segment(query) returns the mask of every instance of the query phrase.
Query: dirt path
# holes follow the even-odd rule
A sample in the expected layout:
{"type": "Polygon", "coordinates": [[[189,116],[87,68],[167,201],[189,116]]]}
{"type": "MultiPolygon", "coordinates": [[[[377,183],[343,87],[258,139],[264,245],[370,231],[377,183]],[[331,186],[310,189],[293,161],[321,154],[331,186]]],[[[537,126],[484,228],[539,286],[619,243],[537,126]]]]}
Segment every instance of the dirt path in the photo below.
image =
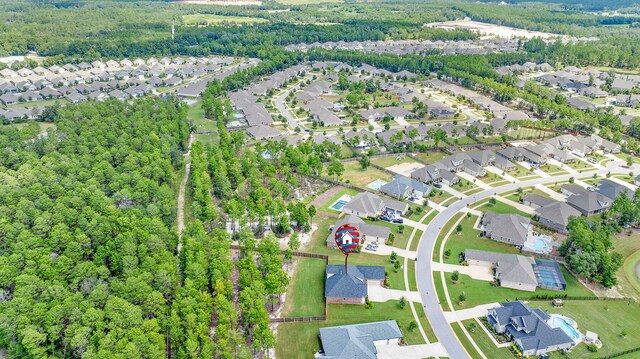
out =
{"type": "Polygon", "coordinates": [[[185,195],[186,187],[190,173],[190,169],[191,165],[190,160],[190,153],[191,147],[195,139],[193,132],[189,138],[187,151],[184,155],[186,164],[185,169],[185,173],[180,185],[178,196],[177,205],[177,230],[179,241],[178,240],[177,252],[179,256],[182,246],[182,233],[185,227],[184,222],[184,209],[185,195]]]}
{"type": "Polygon", "coordinates": [[[345,187],[339,186],[334,186],[318,196],[312,201],[308,204],[310,205],[314,205],[317,209],[330,199],[337,193],[345,187]]]}

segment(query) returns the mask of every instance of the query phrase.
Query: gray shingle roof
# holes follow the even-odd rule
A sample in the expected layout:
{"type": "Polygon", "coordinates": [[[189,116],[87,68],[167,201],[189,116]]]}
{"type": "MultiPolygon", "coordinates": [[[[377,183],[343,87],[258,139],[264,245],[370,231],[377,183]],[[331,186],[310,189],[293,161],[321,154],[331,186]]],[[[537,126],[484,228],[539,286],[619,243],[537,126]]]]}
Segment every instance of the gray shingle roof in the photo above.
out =
{"type": "Polygon", "coordinates": [[[344,265],[326,265],[325,290],[325,297],[342,298],[363,298],[367,296],[367,280],[384,280],[385,276],[385,271],[383,266],[349,266],[346,274],[344,265]]]}
{"type": "Polygon", "coordinates": [[[373,343],[375,341],[394,339],[402,338],[402,334],[395,320],[359,324],[324,328],[320,328],[320,337],[324,353],[326,358],[337,359],[373,359],[377,358],[377,351],[373,343]]]}

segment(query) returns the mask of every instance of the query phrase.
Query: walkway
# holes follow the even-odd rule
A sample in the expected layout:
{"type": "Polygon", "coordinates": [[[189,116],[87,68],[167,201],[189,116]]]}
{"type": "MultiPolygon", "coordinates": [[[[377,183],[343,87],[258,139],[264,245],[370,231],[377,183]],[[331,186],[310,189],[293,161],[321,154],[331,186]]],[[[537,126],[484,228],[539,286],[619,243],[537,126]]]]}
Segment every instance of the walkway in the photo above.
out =
{"type": "Polygon", "coordinates": [[[389,256],[392,252],[396,252],[397,256],[409,258],[413,260],[416,256],[416,252],[405,249],[395,247],[387,245],[383,243],[379,242],[378,247],[376,251],[367,250],[366,247],[362,248],[362,252],[378,255],[389,256]]]}
{"type": "Polygon", "coordinates": [[[476,318],[483,317],[487,315],[487,311],[492,308],[498,307],[501,304],[496,302],[497,303],[492,303],[480,305],[475,307],[449,312],[445,312],[444,314],[447,319],[449,323],[471,319],[476,318]]]}

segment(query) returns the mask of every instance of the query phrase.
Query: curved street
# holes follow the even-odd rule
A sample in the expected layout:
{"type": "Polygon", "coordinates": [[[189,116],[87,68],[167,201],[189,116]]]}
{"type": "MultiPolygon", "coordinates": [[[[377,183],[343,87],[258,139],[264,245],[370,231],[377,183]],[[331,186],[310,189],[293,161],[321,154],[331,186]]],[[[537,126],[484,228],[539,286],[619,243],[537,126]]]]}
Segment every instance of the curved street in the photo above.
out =
{"type": "Polygon", "coordinates": [[[515,190],[519,187],[525,188],[539,184],[546,184],[568,180],[570,177],[579,178],[591,177],[594,173],[600,176],[605,176],[609,172],[613,174],[625,174],[638,169],[636,164],[632,168],[622,167],[623,161],[609,161],[604,169],[576,174],[570,174],[538,178],[519,182],[512,183],[486,190],[463,198],[457,201],[438,214],[429,224],[421,237],[417,252],[416,275],[417,286],[422,300],[427,318],[431,324],[438,339],[452,358],[461,359],[470,357],[456,336],[446,318],[440,305],[433,280],[432,265],[432,258],[435,244],[441,230],[452,217],[465,207],[481,200],[497,194],[515,190]]]}

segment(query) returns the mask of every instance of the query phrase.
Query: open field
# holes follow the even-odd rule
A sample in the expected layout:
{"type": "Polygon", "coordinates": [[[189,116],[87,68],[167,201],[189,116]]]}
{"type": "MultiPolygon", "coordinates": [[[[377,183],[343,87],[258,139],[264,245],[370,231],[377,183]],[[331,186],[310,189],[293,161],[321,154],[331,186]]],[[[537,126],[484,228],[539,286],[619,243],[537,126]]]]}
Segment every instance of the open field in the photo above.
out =
{"type": "Polygon", "coordinates": [[[221,25],[226,23],[241,24],[248,24],[268,22],[268,20],[261,18],[252,17],[234,16],[227,16],[212,14],[193,14],[189,15],[183,15],[183,21],[186,26],[206,26],[221,25]]]}
{"type": "Polygon", "coordinates": [[[637,268],[640,263],[640,233],[635,233],[630,236],[623,234],[614,237],[613,241],[615,250],[623,256],[623,265],[616,274],[619,282],[619,291],[624,295],[629,297],[640,298],[640,281],[637,275],[637,268]]]}
{"type": "Polygon", "coordinates": [[[431,164],[438,161],[446,156],[447,155],[441,152],[432,152],[430,153],[416,153],[415,156],[416,157],[430,164],[431,164]]]}
{"type": "MultiPolygon", "coordinates": [[[[373,167],[369,167],[366,169],[362,169],[360,163],[356,160],[352,161],[343,162],[344,168],[345,169],[343,174],[340,179],[346,183],[365,188],[369,184],[377,179],[382,179],[386,181],[391,181],[392,175],[386,172],[373,167]]],[[[326,176],[326,166],[323,172],[326,176]]]]}
{"type": "Polygon", "coordinates": [[[487,303],[510,301],[522,297],[530,297],[534,295],[560,295],[577,296],[596,297],[593,293],[581,284],[561,265],[561,269],[567,283],[566,291],[557,291],[541,289],[531,292],[494,286],[488,281],[475,280],[467,275],[461,274],[458,283],[452,284],[450,280],[451,272],[444,273],[447,281],[447,288],[454,307],[457,310],[468,308],[487,303]],[[461,306],[458,301],[458,297],[461,292],[465,292],[467,299],[461,306]]]}
{"type": "Polygon", "coordinates": [[[418,329],[412,332],[407,329],[409,324],[413,319],[412,310],[407,306],[402,310],[396,300],[382,303],[375,303],[373,309],[366,309],[364,305],[349,305],[329,304],[327,310],[327,321],[300,323],[281,323],[278,327],[277,341],[282,344],[276,347],[276,358],[310,358],[319,348],[320,343],[318,338],[320,328],[341,325],[354,324],[388,320],[396,320],[403,333],[408,344],[420,344],[425,343],[418,329]]]}
{"type": "Polygon", "coordinates": [[[434,27],[449,28],[454,28],[472,31],[484,36],[493,36],[507,38],[519,37],[529,39],[536,37],[539,37],[545,39],[559,37],[565,37],[562,35],[528,30],[492,24],[468,20],[457,20],[455,21],[450,21],[439,23],[434,27]]]}

